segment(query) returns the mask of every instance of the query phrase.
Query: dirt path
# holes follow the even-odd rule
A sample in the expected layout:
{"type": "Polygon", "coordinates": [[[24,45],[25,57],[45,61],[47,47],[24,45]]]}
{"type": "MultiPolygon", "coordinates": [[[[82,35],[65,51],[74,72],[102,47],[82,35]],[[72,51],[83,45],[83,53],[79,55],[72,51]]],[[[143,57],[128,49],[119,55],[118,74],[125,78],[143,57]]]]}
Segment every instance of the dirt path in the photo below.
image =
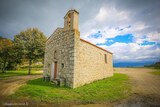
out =
{"type": "Polygon", "coordinates": [[[42,77],[41,75],[29,75],[25,76],[17,76],[5,78],[1,78],[0,81],[0,97],[5,97],[9,95],[14,93],[16,89],[17,89],[23,84],[29,80],[37,78],[42,77]]]}
{"type": "Polygon", "coordinates": [[[127,74],[130,78],[133,92],[131,96],[127,99],[121,101],[119,104],[115,105],[115,107],[160,107],[160,76],[158,75],[154,75],[148,72],[152,72],[154,71],[153,69],[141,68],[115,68],[116,72],[119,73],[127,74]]]}
{"type": "Polygon", "coordinates": [[[131,76],[131,80],[133,88],[133,93],[135,93],[147,95],[155,95],[160,96],[160,76],[151,74],[148,72],[152,72],[153,70],[154,69],[138,68],[116,68],[115,70],[119,73],[127,74],[130,78],[131,76]]]}

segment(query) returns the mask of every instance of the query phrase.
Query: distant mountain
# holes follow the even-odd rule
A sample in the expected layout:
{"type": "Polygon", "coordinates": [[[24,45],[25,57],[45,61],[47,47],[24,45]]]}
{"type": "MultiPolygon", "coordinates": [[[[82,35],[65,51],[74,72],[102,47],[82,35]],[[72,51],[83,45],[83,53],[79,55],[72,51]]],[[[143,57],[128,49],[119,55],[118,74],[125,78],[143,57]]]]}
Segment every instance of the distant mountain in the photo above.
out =
{"type": "Polygon", "coordinates": [[[149,65],[145,65],[145,67],[152,67],[158,69],[160,69],[160,62],[156,62],[156,63],[149,65]]]}
{"type": "Polygon", "coordinates": [[[154,62],[116,62],[118,63],[114,62],[113,65],[115,67],[145,67],[143,66],[154,64],[154,62]]]}

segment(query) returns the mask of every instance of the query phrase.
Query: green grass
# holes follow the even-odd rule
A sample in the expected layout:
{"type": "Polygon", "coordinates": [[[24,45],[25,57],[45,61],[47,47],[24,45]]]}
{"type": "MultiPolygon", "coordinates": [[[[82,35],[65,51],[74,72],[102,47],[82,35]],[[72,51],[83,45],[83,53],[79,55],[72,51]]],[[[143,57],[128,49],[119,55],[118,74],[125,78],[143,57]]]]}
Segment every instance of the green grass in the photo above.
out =
{"type": "MultiPolygon", "coordinates": [[[[2,78],[14,76],[21,76],[28,75],[28,70],[13,70],[11,71],[6,71],[6,73],[4,73],[0,72],[0,78],[2,78]]],[[[40,70],[32,70],[31,73],[31,75],[41,74],[43,73],[38,71],[40,70]]]]}
{"type": "Polygon", "coordinates": [[[129,83],[128,82],[129,79],[127,75],[123,74],[119,74],[117,73],[112,77],[110,77],[102,80],[96,81],[90,84],[87,84],[81,87],[73,89],[65,87],[58,87],[53,84],[49,82],[44,82],[43,83],[42,78],[37,79],[28,81],[26,85],[24,85],[17,90],[15,94],[11,95],[12,98],[21,99],[25,98],[35,100],[49,102],[74,102],[74,101],[82,103],[91,103],[99,101],[113,101],[125,98],[130,95],[131,91],[131,87],[129,83]]]}
{"type": "Polygon", "coordinates": [[[156,75],[160,75],[160,69],[155,70],[157,71],[149,72],[152,74],[156,75]]]}

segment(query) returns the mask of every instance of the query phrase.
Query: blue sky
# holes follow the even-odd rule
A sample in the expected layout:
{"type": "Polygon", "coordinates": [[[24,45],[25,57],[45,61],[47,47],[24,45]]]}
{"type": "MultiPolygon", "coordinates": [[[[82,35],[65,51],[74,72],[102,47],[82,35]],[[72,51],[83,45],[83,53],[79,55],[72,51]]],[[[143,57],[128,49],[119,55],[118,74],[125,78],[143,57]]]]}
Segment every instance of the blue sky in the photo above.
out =
{"type": "Polygon", "coordinates": [[[77,10],[79,13],[79,27],[81,39],[82,38],[91,42],[113,53],[113,58],[114,62],[153,62],[160,61],[160,16],[159,12],[160,8],[160,0],[82,0],[66,0],[33,0],[24,0],[26,1],[18,0],[0,0],[0,35],[4,37],[13,39],[15,35],[24,30],[28,28],[36,27],[42,31],[48,38],[52,34],[57,27],[63,27],[64,21],[64,17],[67,11],[72,8],[77,10]]]}
{"type": "MultiPolygon", "coordinates": [[[[157,43],[155,42],[144,41],[138,45],[143,45],[141,46],[145,45],[143,46],[148,45],[155,45],[157,43]]],[[[157,44],[157,46],[158,46],[158,45],[157,44]]]]}
{"type": "MultiPolygon", "coordinates": [[[[124,35],[117,35],[116,37],[112,38],[106,38],[106,42],[104,43],[99,43],[95,45],[101,46],[99,45],[104,45],[109,46],[117,42],[124,43],[132,43],[134,39],[134,36],[131,34],[128,34],[124,35]]],[[[96,33],[96,35],[97,35],[97,34],[96,33]]],[[[94,36],[93,35],[93,37],[94,37],[94,36]]]]}
{"type": "MultiPolygon", "coordinates": [[[[122,43],[126,43],[126,44],[130,43],[134,43],[134,36],[131,34],[127,34],[123,35],[117,35],[116,37],[112,38],[106,38],[105,41],[106,39],[105,43],[97,43],[96,45],[100,46],[103,45],[110,46],[115,43],[117,42],[122,43]]],[[[159,45],[155,43],[157,42],[150,41],[152,42],[145,40],[143,41],[141,42],[143,43],[138,43],[138,45],[143,45],[141,46],[150,45],[155,45],[159,46],[159,45]]],[[[97,39],[102,38],[102,35],[100,31],[97,32],[97,33],[89,35],[88,38],[93,39],[91,38],[96,38],[97,39]]],[[[143,39],[147,39],[146,35],[145,37],[144,35],[143,39]]]]}

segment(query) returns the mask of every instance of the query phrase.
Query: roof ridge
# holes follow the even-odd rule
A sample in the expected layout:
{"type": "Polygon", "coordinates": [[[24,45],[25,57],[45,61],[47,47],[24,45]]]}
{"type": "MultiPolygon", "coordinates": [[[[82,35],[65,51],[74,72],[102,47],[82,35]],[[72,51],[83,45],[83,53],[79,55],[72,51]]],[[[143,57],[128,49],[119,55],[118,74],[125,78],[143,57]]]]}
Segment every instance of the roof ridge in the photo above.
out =
{"type": "Polygon", "coordinates": [[[80,39],[80,40],[89,44],[96,47],[97,48],[98,48],[106,52],[113,54],[113,53],[107,50],[96,45],[92,43],[81,38],[80,39]]]}

